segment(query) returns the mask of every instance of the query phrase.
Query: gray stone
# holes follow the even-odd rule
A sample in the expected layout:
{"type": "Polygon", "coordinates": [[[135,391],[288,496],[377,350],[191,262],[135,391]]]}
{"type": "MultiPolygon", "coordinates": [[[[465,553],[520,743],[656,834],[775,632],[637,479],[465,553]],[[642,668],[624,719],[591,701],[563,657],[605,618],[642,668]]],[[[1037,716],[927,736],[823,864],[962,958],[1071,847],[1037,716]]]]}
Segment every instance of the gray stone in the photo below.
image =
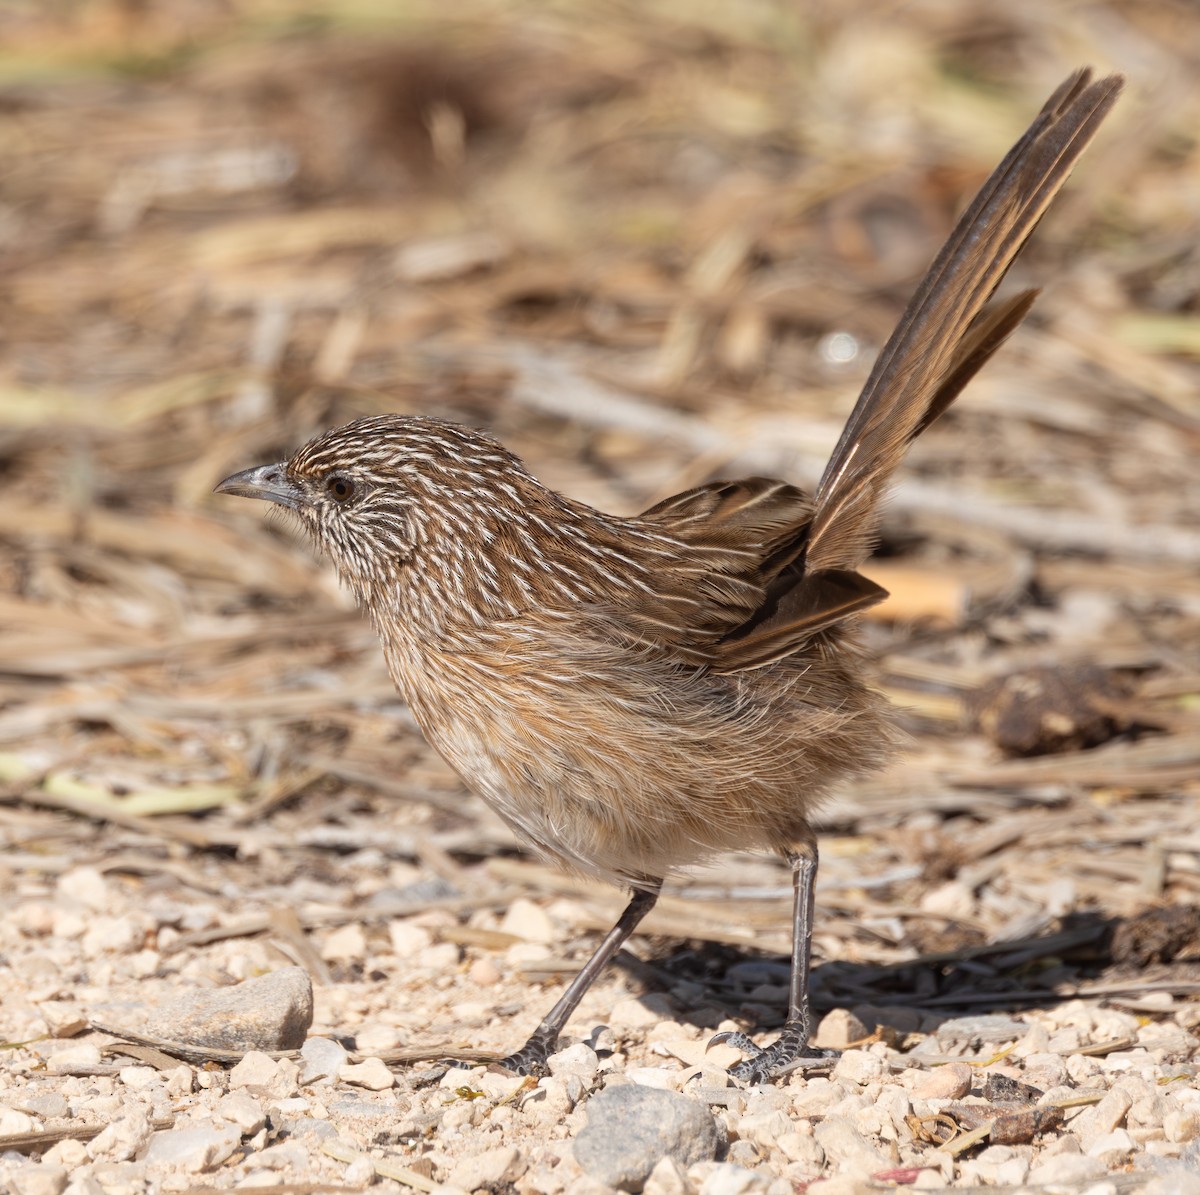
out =
{"type": "Polygon", "coordinates": [[[141,1160],[148,1165],[175,1166],[189,1172],[196,1173],[213,1169],[230,1157],[241,1143],[241,1133],[235,1126],[226,1124],[218,1128],[173,1129],[155,1132],[150,1140],[148,1149],[141,1160]]]}
{"type": "MultiPolygon", "coordinates": [[[[280,1119],[277,1123],[273,1115],[272,1126],[282,1135],[299,1140],[305,1138],[311,1138],[315,1140],[334,1139],[338,1137],[338,1128],[329,1121],[306,1116],[297,1117],[293,1119],[280,1119]]],[[[254,1161],[259,1165],[259,1159],[257,1154],[254,1161]]]]}
{"type": "Polygon", "coordinates": [[[17,1110],[47,1119],[66,1118],[70,1116],[70,1109],[66,1098],[59,1092],[55,1091],[34,1089],[23,1092],[19,1091],[13,1093],[9,1098],[10,1105],[17,1110]]]}
{"type": "Polygon", "coordinates": [[[141,1023],[125,1022],[140,1034],[176,1042],[221,1049],[277,1051],[301,1048],[313,1018],[312,983],[306,971],[298,967],[287,967],[231,987],[194,992],[147,1011],[141,1023]]]}
{"type": "Polygon", "coordinates": [[[683,1168],[714,1158],[721,1138],[714,1118],[707,1108],[677,1093],[633,1085],[606,1088],[587,1104],[588,1123],[574,1141],[574,1155],[581,1168],[590,1176],[611,1187],[639,1193],[656,1165],[665,1157],[671,1157],[683,1168]]]}
{"type": "Polygon", "coordinates": [[[1021,1040],[1029,1027],[1024,1023],[1002,1015],[983,1014],[950,1019],[941,1024],[936,1031],[936,1036],[942,1043],[967,1043],[975,1046],[1000,1044],[1021,1040]]]}
{"type": "Polygon", "coordinates": [[[301,1065],[299,1081],[302,1086],[316,1083],[331,1084],[336,1080],[341,1070],[348,1063],[348,1053],[340,1043],[325,1037],[316,1036],[308,1039],[301,1048],[301,1065]]]}

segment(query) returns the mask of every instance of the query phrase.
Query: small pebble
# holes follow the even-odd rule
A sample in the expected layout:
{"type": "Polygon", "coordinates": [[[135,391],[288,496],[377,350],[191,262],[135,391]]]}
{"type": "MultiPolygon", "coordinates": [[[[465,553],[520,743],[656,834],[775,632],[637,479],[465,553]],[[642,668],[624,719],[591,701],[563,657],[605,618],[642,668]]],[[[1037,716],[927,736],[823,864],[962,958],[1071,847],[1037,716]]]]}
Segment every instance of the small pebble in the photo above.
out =
{"type": "Polygon", "coordinates": [[[511,904],[504,915],[499,928],[502,933],[508,934],[526,941],[547,944],[557,940],[558,932],[553,922],[546,912],[537,904],[525,898],[517,898],[511,904]]]}
{"type": "Polygon", "coordinates": [[[1086,1151],[1087,1156],[1098,1158],[1110,1170],[1123,1164],[1135,1148],[1135,1144],[1127,1129],[1116,1129],[1094,1140],[1086,1151]]]}
{"type": "Polygon", "coordinates": [[[68,907],[81,904],[94,912],[109,912],[115,902],[110,885],[101,872],[91,866],[81,866],[66,871],[59,877],[56,887],[59,898],[65,902],[68,907]]]}
{"type": "Polygon", "coordinates": [[[260,1102],[243,1089],[231,1092],[220,1099],[214,1110],[219,1117],[237,1126],[243,1136],[251,1136],[264,1127],[266,1120],[264,1108],[260,1102]]]}
{"type": "Polygon", "coordinates": [[[14,1135],[35,1132],[41,1127],[36,1119],[28,1113],[10,1107],[0,1106],[0,1136],[14,1135]]]}
{"type": "Polygon", "coordinates": [[[102,1060],[99,1048],[95,1045],[88,1043],[80,1043],[52,1053],[47,1059],[47,1067],[52,1073],[65,1074],[83,1072],[100,1067],[102,1060]]]}
{"type": "Polygon", "coordinates": [[[394,920],[389,923],[388,930],[392,952],[401,959],[411,959],[434,942],[430,931],[405,920],[394,920]]]}
{"type": "Polygon", "coordinates": [[[842,1054],[834,1066],[833,1077],[836,1081],[849,1082],[864,1086],[869,1083],[877,1081],[884,1075],[886,1068],[882,1059],[866,1050],[848,1050],[842,1054]]]}
{"type": "Polygon", "coordinates": [[[26,1163],[10,1172],[7,1179],[10,1195],[60,1195],[66,1188],[69,1176],[67,1170],[60,1166],[37,1163],[26,1163]]]}
{"type": "Polygon", "coordinates": [[[273,1059],[261,1051],[250,1051],[228,1072],[229,1089],[247,1088],[274,1099],[284,1099],[293,1095],[298,1085],[299,1067],[289,1059],[273,1059]]]}
{"type": "Polygon", "coordinates": [[[87,1152],[92,1159],[118,1162],[139,1156],[150,1140],[153,1131],[148,1109],[139,1104],[126,1105],[126,1110],[87,1144],[87,1152]]]}
{"type": "Polygon", "coordinates": [[[599,1064],[596,1052],[588,1044],[580,1042],[557,1052],[549,1058],[548,1065],[551,1075],[563,1076],[574,1074],[589,1082],[595,1077],[599,1064]]]}
{"type": "Polygon", "coordinates": [[[89,1021],[86,1015],[75,1002],[63,1000],[42,1001],[38,1006],[38,1010],[46,1023],[49,1036],[56,1038],[70,1038],[87,1029],[89,1021]]]}
{"type": "Polygon", "coordinates": [[[462,1159],[450,1170],[448,1181],[450,1185],[469,1192],[483,1188],[492,1190],[501,1185],[512,1184],[525,1171],[525,1162],[519,1149],[510,1145],[492,1149],[462,1159]]]}
{"type": "Polygon", "coordinates": [[[329,1038],[317,1036],[307,1038],[300,1051],[301,1061],[299,1081],[302,1086],[315,1083],[332,1084],[338,1077],[342,1069],[348,1063],[348,1053],[341,1044],[329,1038]]]}
{"type": "Polygon", "coordinates": [[[474,984],[481,987],[490,987],[500,982],[503,974],[493,959],[485,956],[474,960],[468,968],[468,979],[474,984]]]}
{"type": "Polygon", "coordinates": [[[975,1079],[975,1070],[965,1063],[951,1063],[942,1066],[938,1066],[920,1075],[912,1088],[912,1097],[926,1100],[935,1099],[957,1100],[965,1097],[970,1091],[975,1079]]]}
{"type": "Polygon", "coordinates": [[[324,961],[338,963],[350,963],[361,960],[366,956],[368,948],[365,934],[362,926],[356,923],[351,923],[333,930],[325,939],[320,948],[320,956],[324,961]]]}
{"type": "Polygon", "coordinates": [[[345,1083],[376,1091],[387,1090],[395,1085],[395,1076],[379,1057],[370,1057],[360,1063],[344,1065],[341,1069],[339,1078],[345,1083]]]}
{"type": "MultiPolygon", "coordinates": [[[[615,1002],[608,1018],[611,1025],[622,1028],[643,1029],[657,1025],[666,1015],[670,1015],[673,1010],[660,994],[654,993],[642,997],[621,999],[615,1002]]],[[[697,1045],[700,1043],[686,1043],[690,1045],[697,1045]]]]}
{"type": "Polygon", "coordinates": [[[148,1165],[155,1165],[176,1167],[190,1173],[199,1173],[215,1169],[228,1159],[240,1145],[242,1135],[234,1125],[223,1124],[219,1127],[206,1127],[168,1130],[155,1132],[142,1160],[148,1165]]]}
{"type": "Polygon", "coordinates": [[[1041,1160],[1031,1168],[1027,1177],[1028,1184],[1032,1187],[1047,1187],[1053,1184],[1081,1183],[1102,1177],[1107,1171],[1105,1164],[1098,1158],[1077,1154],[1064,1154],[1047,1158],[1043,1154],[1041,1160]]]}
{"type": "Polygon", "coordinates": [[[862,1042],[873,1030],[869,1030],[862,1020],[851,1011],[839,1008],[831,1011],[821,1020],[813,1040],[813,1045],[822,1049],[846,1050],[854,1044],[862,1042]]]}

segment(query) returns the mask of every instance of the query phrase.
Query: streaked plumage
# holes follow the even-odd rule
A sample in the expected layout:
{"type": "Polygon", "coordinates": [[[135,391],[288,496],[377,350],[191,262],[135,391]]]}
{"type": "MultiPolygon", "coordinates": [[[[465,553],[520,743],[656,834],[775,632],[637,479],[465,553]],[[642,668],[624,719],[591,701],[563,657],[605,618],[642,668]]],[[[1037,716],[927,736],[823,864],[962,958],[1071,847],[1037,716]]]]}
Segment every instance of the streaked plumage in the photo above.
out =
{"type": "Polygon", "coordinates": [[[562,865],[629,884],[636,892],[626,916],[510,1066],[539,1066],[596,970],[645,913],[667,871],[731,847],[776,849],[792,861],[797,887],[793,992],[781,1042],[734,1069],[755,1080],[778,1072],[794,1059],[807,1038],[807,963],[815,847],[808,818],[832,783],[878,766],[890,740],[884,704],[865,682],[851,617],[886,595],[857,572],[876,536],[880,499],[909,442],[939,416],[1029,310],[1036,292],[1026,292],[985,312],[984,306],[1119,93],[1119,77],[1095,83],[1082,71],[1061,86],[967,210],[880,356],[813,497],[783,482],[757,478],[699,486],[629,519],[607,515],[544,488],[502,446],[484,434],[438,420],[385,415],[356,421],[313,440],[286,462],[229,477],[218,489],[277,501],[295,512],[379,629],[390,672],[432,744],[522,837],[562,865]]]}

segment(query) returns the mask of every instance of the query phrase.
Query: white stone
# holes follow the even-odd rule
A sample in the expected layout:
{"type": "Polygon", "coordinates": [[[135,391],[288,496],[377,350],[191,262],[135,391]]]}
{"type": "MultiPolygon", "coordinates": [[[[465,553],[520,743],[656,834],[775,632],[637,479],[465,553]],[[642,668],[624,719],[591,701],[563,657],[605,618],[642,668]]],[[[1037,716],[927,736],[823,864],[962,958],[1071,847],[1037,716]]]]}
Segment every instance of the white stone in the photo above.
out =
{"type": "Polygon", "coordinates": [[[962,920],[971,919],[975,912],[975,898],[972,890],[960,881],[952,880],[928,891],[920,900],[920,908],[924,912],[962,920]]]}
{"type": "Polygon", "coordinates": [[[643,1195],[688,1195],[689,1187],[686,1175],[676,1160],[668,1155],[661,1158],[656,1164],[647,1179],[643,1188],[643,1195]]]}
{"type": "Polygon", "coordinates": [[[265,1126],[266,1118],[262,1104],[245,1090],[232,1091],[220,1099],[215,1108],[216,1115],[237,1126],[243,1136],[252,1136],[265,1126]]]}
{"type": "Polygon", "coordinates": [[[393,1049],[403,1043],[404,1035],[397,1026],[375,1023],[365,1025],[354,1033],[357,1049],[364,1054],[368,1055],[393,1049]]]}
{"type": "Polygon", "coordinates": [[[457,967],[460,957],[460,948],[452,942],[443,942],[433,944],[420,952],[415,961],[420,966],[435,972],[442,972],[451,970],[457,967]]]}
{"type": "Polygon", "coordinates": [[[118,1162],[125,1161],[135,1157],[145,1148],[153,1132],[148,1109],[140,1105],[127,1105],[125,1111],[88,1143],[87,1149],[91,1159],[118,1162]]]}
{"type": "Polygon", "coordinates": [[[334,1082],[348,1062],[348,1053],[341,1044],[329,1038],[314,1035],[306,1040],[300,1051],[302,1060],[299,1081],[302,1086],[316,1083],[328,1085],[334,1082]]]}
{"type": "Polygon", "coordinates": [[[129,954],[144,941],[145,929],[135,918],[127,916],[95,916],[89,918],[87,927],[82,937],[81,946],[84,954],[90,959],[105,954],[129,954]]]}
{"type": "Polygon", "coordinates": [[[28,1163],[15,1169],[8,1175],[8,1188],[12,1195],[61,1195],[68,1183],[68,1172],[63,1167],[41,1163],[28,1163]]]}
{"type": "Polygon", "coordinates": [[[960,1164],[963,1180],[973,1180],[987,1186],[1019,1186],[1024,1183],[1029,1171],[1029,1159],[1010,1147],[1002,1146],[992,1146],[983,1150],[977,1157],[965,1160],[960,1164]]]}
{"type": "Polygon", "coordinates": [[[0,1135],[4,1136],[34,1132],[41,1127],[36,1119],[28,1113],[5,1106],[0,1106],[0,1135]]]}
{"type": "Polygon", "coordinates": [[[970,1092],[975,1076],[974,1070],[967,1063],[951,1063],[938,1066],[919,1076],[914,1082],[911,1090],[914,1098],[925,1099],[961,1099],[970,1092]]]}
{"type": "Polygon", "coordinates": [[[679,1069],[667,1070],[661,1067],[626,1067],[624,1075],[627,1080],[640,1086],[653,1088],[661,1090],[674,1090],[678,1089],[680,1073],[679,1069]]]}
{"type": "MultiPolygon", "coordinates": [[[[608,1018],[610,1025],[626,1028],[648,1028],[657,1024],[661,1019],[659,1012],[647,1006],[640,998],[626,998],[617,1001],[613,1006],[608,1018]]],[[[696,1046],[700,1043],[672,1043],[671,1052],[676,1053],[676,1046],[696,1046]]]]}
{"type": "Polygon", "coordinates": [[[770,1183],[770,1178],[766,1174],[727,1162],[703,1163],[692,1170],[707,1170],[699,1186],[699,1195],[745,1195],[749,1192],[765,1192],[770,1183]]]}
{"type": "Polygon", "coordinates": [[[55,1144],[49,1148],[43,1156],[43,1165],[62,1166],[71,1174],[89,1161],[86,1145],[78,1140],[66,1139],[55,1144]]]}
{"type": "Polygon", "coordinates": [[[575,1074],[588,1081],[595,1077],[599,1064],[596,1052],[586,1043],[580,1042],[558,1051],[548,1059],[549,1072],[553,1075],[575,1074]]]}
{"type": "Polygon", "coordinates": [[[432,944],[433,940],[430,931],[409,921],[397,919],[389,923],[388,930],[392,951],[398,957],[404,959],[412,958],[432,944]]]}
{"type": "Polygon", "coordinates": [[[779,1149],[790,1162],[802,1165],[807,1176],[814,1176],[820,1173],[825,1163],[824,1151],[813,1135],[811,1124],[804,1122],[809,1132],[804,1132],[793,1127],[793,1131],[780,1135],[776,1143],[779,1149]]]}
{"type": "Polygon", "coordinates": [[[371,1057],[358,1064],[347,1064],[341,1068],[340,1078],[343,1082],[377,1091],[386,1090],[395,1085],[395,1077],[379,1057],[371,1057]]]}
{"type": "Polygon", "coordinates": [[[540,906],[525,898],[516,898],[508,908],[500,925],[500,931],[528,942],[547,943],[555,942],[559,934],[552,920],[540,906]]]}
{"type": "Polygon", "coordinates": [[[839,1168],[843,1165],[865,1176],[893,1165],[892,1160],[876,1148],[860,1133],[854,1128],[844,1115],[831,1114],[827,1119],[814,1126],[814,1135],[824,1151],[828,1161],[839,1168]]]}
{"type": "Polygon", "coordinates": [[[738,1123],[738,1138],[751,1141],[765,1150],[776,1148],[781,1137],[792,1134],[794,1127],[790,1119],[782,1109],[769,1109],[759,1112],[753,1112],[742,1116],[738,1123]]]}
{"type": "Polygon", "coordinates": [[[84,1071],[99,1067],[102,1060],[99,1048],[91,1043],[79,1043],[50,1054],[47,1060],[47,1067],[53,1073],[69,1073],[76,1070],[84,1071]]]}
{"type": "Polygon", "coordinates": [[[1097,1158],[1102,1161],[1107,1169],[1112,1169],[1124,1163],[1136,1147],[1134,1141],[1126,1129],[1117,1129],[1095,1139],[1087,1149],[1087,1156],[1097,1158]]]}
{"type": "Polygon", "coordinates": [[[885,1072],[885,1064],[881,1058],[865,1050],[847,1050],[838,1060],[834,1068],[833,1077],[835,1081],[850,1082],[863,1086],[881,1079],[885,1072]]]}
{"type": "Polygon", "coordinates": [[[175,1166],[192,1173],[198,1173],[214,1169],[230,1157],[240,1144],[242,1135],[234,1125],[222,1124],[217,1127],[205,1127],[165,1130],[154,1133],[142,1160],[148,1165],[175,1166]]]}
{"type": "Polygon", "coordinates": [[[110,912],[115,902],[110,884],[96,868],[89,866],[80,866],[63,873],[59,878],[56,886],[58,895],[67,907],[81,905],[95,912],[110,912]]]}
{"type": "Polygon", "coordinates": [[[826,1015],[818,1025],[812,1044],[818,1048],[827,1049],[845,1050],[867,1037],[870,1031],[858,1016],[846,1009],[836,1008],[826,1015]]]}
{"type": "Polygon", "coordinates": [[[246,1088],[259,1091],[270,1098],[285,1099],[294,1095],[298,1086],[299,1067],[289,1059],[274,1060],[261,1051],[249,1051],[231,1070],[228,1077],[230,1089],[246,1088]]]}
{"type": "Polygon", "coordinates": [[[322,959],[329,962],[338,962],[349,963],[362,960],[367,955],[367,943],[363,928],[358,924],[350,923],[331,932],[321,946],[320,953],[322,959]]]}
{"type": "Polygon", "coordinates": [[[1106,1172],[1106,1166],[1100,1159],[1080,1154],[1061,1154],[1041,1161],[1031,1169],[1027,1177],[1028,1184],[1033,1187],[1046,1186],[1059,1183],[1081,1183],[1102,1177],[1106,1172]]]}
{"type": "Polygon", "coordinates": [[[119,1071],[118,1076],[123,1084],[132,1090],[141,1091],[160,1084],[162,1079],[161,1072],[152,1067],[133,1065],[124,1067],[119,1071]]]}
{"type": "Polygon", "coordinates": [[[1180,1143],[1190,1142],[1200,1136],[1200,1109],[1189,1108],[1185,1109],[1173,1109],[1166,1114],[1163,1121],[1164,1134],[1168,1141],[1180,1143]]]}
{"type": "Polygon", "coordinates": [[[70,1038],[83,1031],[88,1027],[88,1019],[76,1003],[69,1001],[50,1000],[42,1002],[38,1005],[38,1009],[46,1023],[49,1035],[56,1038],[70,1038]]]}
{"type": "Polygon", "coordinates": [[[449,1184],[468,1192],[483,1188],[494,1188],[499,1185],[511,1183],[524,1172],[526,1165],[519,1149],[512,1145],[498,1147],[460,1160],[451,1169],[448,1179],[449,1184]]]}

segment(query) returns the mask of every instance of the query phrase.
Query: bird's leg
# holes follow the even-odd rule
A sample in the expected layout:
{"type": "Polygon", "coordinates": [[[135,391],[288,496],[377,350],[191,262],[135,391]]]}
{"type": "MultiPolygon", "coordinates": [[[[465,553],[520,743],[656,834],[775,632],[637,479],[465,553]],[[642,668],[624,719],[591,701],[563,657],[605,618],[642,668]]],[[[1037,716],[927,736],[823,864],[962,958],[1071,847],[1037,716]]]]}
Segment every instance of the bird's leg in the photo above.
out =
{"type": "Polygon", "coordinates": [[[766,1048],[759,1047],[747,1035],[737,1032],[724,1032],[713,1037],[709,1044],[727,1043],[751,1055],[729,1069],[729,1073],[735,1078],[755,1084],[777,1077],[787,1071],[797,1059],[806,1056],[832,1056],[823,1051],[810,1050],[807,1044],[812,1026],[809,987],[815,880],[818,863],[818,851],[815,836],[810,831],[802,841],[783,853],[792,868],[794,896],[792,954],[787,1018],[778,1039],[766,1048]]]}
{"type": "Polygon", "coordinates": [[[518,1075],[544,1074],[548,1057],[556,1050],[559,1035],[582,998],[604,967],[625,943],[640,922],[656,903],[663,880],[653,879],[634,889],[630,902],[616,923],[527,1041],[519,1050],[501,1060],[499,1065],[518,1075]]]}

